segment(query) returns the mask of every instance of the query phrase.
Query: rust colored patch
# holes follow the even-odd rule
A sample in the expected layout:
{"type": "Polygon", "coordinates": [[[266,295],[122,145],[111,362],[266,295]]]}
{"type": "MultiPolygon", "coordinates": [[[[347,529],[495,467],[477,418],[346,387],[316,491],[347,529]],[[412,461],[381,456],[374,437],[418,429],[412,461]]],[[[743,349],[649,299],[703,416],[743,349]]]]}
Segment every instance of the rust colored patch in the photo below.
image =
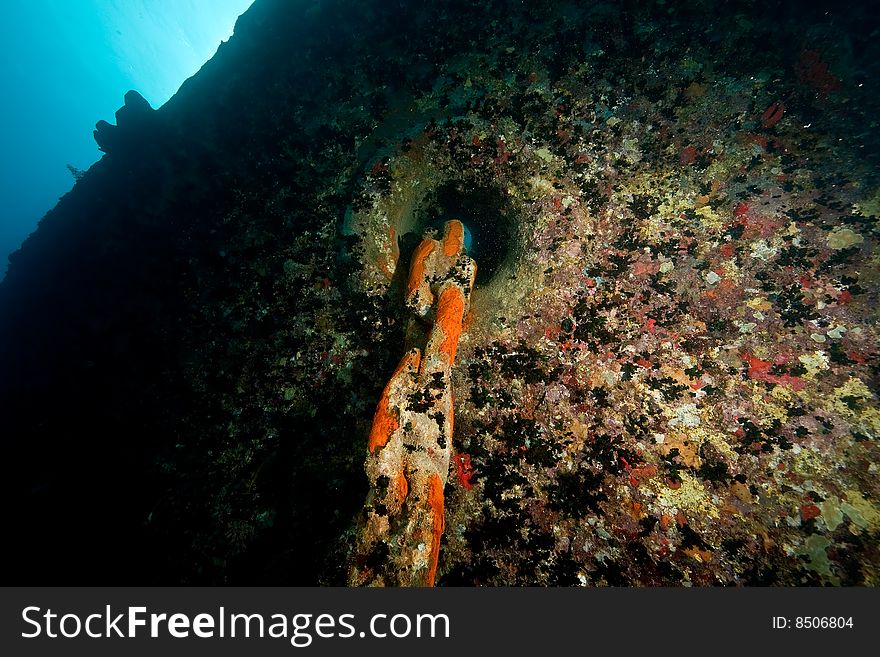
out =
{"type": "Polygon", "coordinates": [[[464,312],[464,299],[462,291],[456,287],[447,287],[441,294],[438,302],[436,323],[443,332],[444,339],[440,346],[440,351],[447,354],[450,360],[450,365],[454,364],[459,340],[462,329],[462,324],[464,312]]]}
{"type": "Polygon", "coordinates": [[[368,449],[372,455],[377,449],[385,446],[393,433],[399,428],[399,410],[390,408],[390,399],[391,387],[404,370],[410,367],[416,370],[420,365],[421,354],[417,349],[405,354],[383,391],[377,406],[368,440],[368,449]]]}
{"type": "Polygon", "coordinates": [[[368,441],[368,448],[371,455],[378,449],[385,446],[393,433],[399,428],[398,410],[390,408],[389,391],[391,383],[389,382],[382,394],[374,415],[373,421],[368,441]]]}
{"type": "Polygon", "coordinates": [[[660,263],[654,259],[650,261],[636,261],[633,266],[633,275],[637,277],[656,274],[659,270],[660,263]]]}
{"type": "Polygon", "coordinates": [[[397,479],[397,487],[400,501],[401,505],[405,502],[409,489],[408,482],[404,472],[401,472],[397,479]]]}
{"type": "Polygon", "coordinates": [[[430,476],[429,480],[428,503],[432,511],[433,520],[432,533],[433,537],[431,549],[431,554],[430,565],[426,583],[432,588],[434,585],[439,557],[440,542],[444,528],[444,507],[443,484],[439,476],[435,473],[430,476]]]}
{"type": "Polygon", "coordinates": [[[460,453],[453,457],[454,464],[456,468],[456,472],[459,482],[465,489],[469,490],[473,488],[472,478],[474,470],[470,455],[465,453],[460,453]]]}
{"type": "Polygon", "coordinates": [[[656,475],[658,471],[657,467],[653,465],[640,466],[642,467],[633,468],[630,474],[630,480],[633,485],[637,486],[642,482],[656,475]]]}
{"type": "Polygon", "coordinates": [[[809,504],[801,506],[800,510],[803,521],[807,521],[811,519],[815,518],[821,515],[821,511],[818,506],[812,504],[809,504]]]}
{"type": "Polygon", "coordinates": [[[776,124],[783,116],[785,112],[785,105],[780,101],[776,101],[769,106],[762,115],[761,119],[763,128],[769,128],[776,124]]]}
{"type": "Polygon", "coordinates": [[[464,231],[463,224],[457,220],[450,220],[446,225],[446,234],[444,238],[443,246],[444,254],[448,257],[452,257],[458,254],[462,249],[464,241],[464,231]]]}
{"type": "Polygon", "coordinates": [[[690,145],[683,148],[680,153],[680,164],[685,165],[693,164],[697,160],[698,154],[698,149],[694,146],[690,145]]]}
{"type": "Polygon", "coordinates": [[[749,365],[748,375],[752,378],[758,378],[769,374],[773,364],[769,361],[765,361],[750,354],[743,354],[743,358],[749,365]]]}
{"type": "Polygon", "coordinates": [[[783,385],[791,387],[795,391],[801,390],[807,385],[802,379],[788,374],[778,375],[771,374],[773,363],[761,359],[749,354],[744,354],[743,359],[749,364],[748,376],[755,380],[763,381],[777,385],[783,385]]]}
{"type": "Polygon", "coordinates": [[[709,563],[712,559],[712,552],[709,550],[703,550],[695,546],[682,550],[684,554],[686,554],[697,561],[704,563],[709,563]]]}
{"type": "Polygon", "coordinates": [[[381,255],[377,261],[377,265],[380,270],[387,279],[390,280],[393,278],[394,271],[391,266],[391,261],[386,255],[381,255]]]}
{"type": "Polygon", "coordinates": [[[435,240],[425,239],[418,246],[412,258],[407,289],[409,296],[417,291],[424,281],[425,275],[425,260],[434,250],[435,240]]]}
{"type": "Polygon", "coordinates": [[[635,501],[631,501],[624,505],[623,510],[634,520],[638,521],[648,516],[647,515],[645,507],[642,503],[635,501]]]}
{"type": "Polygon", "coordinates": [[[673,450],[677,450],[678,454],[674,457],[674,461],[689,467],[699,468],[702,464],[699,454],[700,443],[694,440],[686,433],[670,432],[663,443],[658,446],[659,452],[665,456],[673,455],[673,450]]]}

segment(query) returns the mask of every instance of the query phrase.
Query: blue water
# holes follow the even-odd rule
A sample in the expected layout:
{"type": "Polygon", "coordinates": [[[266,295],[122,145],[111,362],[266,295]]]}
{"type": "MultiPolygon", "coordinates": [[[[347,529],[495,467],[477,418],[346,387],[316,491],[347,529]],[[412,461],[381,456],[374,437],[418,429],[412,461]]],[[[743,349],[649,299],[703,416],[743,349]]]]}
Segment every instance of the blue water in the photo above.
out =
{"type": "Polygon", "coordinates": [[[473,242],[473,237],[470,229],[467,224],[463,224],[464,231],[463,246],[466,251],[471,251],[473,242]]]}
{"type": "Polygon", "coordinates": [[[7,258],[35,228],[42,216],[72,187],[74,179],[66,165],[85,170],[101,156],[92,136],[95,122],[101,118],[112,122],[127,90],[136,89],[156,108],[169,99],[186,79],[196,73],[232,33],[236,18],[252,4],[253,0],[4,0],[0,34],[0,88],[3,98],[0,115],[3,132],[0,165],[0,278],[6,272],[7,258]]]}

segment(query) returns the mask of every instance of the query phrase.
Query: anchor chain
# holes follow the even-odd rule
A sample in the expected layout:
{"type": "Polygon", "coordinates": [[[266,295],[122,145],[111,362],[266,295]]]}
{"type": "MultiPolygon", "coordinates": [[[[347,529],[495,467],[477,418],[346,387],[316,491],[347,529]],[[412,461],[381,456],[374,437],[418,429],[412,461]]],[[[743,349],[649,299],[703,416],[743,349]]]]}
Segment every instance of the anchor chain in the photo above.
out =
{"type": "Polygon", "coordinates": [[[441,241],[427,237],[416,248],[410,265],[405,294],[406,308],[411,312],[406,341],[407,350],[384,389],[376,409],[369,437],[365,468],[370,485],[349,574],[351,586],[434,586],[444,523],[444,491],[450,462],[454,419],[453,411],[452,371],[476,273],[476,262],[464,252],[464,225],[456,219],[446,223],[441,241]]]}

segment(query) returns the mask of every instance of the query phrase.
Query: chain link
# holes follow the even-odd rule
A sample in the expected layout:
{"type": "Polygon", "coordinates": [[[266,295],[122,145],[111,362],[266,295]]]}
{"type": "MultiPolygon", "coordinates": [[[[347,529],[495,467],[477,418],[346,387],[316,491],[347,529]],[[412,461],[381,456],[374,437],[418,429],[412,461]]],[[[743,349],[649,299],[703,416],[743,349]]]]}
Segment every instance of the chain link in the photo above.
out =
{"type": "Polygon", "coordinates": [[[450,462],[454,418],[452,380],[451,375],[476,273],[476,262],[464,252],[464,226],[458,219],[446,222],[441,240],[425,237],[412,256],[406,290],[406,308],[413,314],[406,334],[407,351],[385,387],[377,407],[370,432],[365,467],[370,486],[349,575],[350,585],[434,586],[444,521],[444,491],[450,462]]]}

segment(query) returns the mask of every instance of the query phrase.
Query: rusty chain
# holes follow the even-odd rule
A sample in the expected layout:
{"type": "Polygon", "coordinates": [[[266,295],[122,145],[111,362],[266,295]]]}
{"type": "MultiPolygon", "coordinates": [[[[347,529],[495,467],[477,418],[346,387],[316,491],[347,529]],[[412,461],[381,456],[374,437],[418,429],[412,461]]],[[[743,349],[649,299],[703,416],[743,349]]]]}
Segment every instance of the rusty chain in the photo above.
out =
{"type": "Polygon", "coordinates": [[[407,333],[407,351],[385,387],[376,409],[370,433],[365,467],[370,487],[349,573],[349,583],[354,586],[434,586],[444,523],[444,491],[450,462],[454,421],[452,371],[476,273],[476,262],[465,253],[463,224],[457,220],[446,221],[441,241],[426,236],[417,247],[412,258],[406,288],[406,307],[412,314],[407,333]]]}

